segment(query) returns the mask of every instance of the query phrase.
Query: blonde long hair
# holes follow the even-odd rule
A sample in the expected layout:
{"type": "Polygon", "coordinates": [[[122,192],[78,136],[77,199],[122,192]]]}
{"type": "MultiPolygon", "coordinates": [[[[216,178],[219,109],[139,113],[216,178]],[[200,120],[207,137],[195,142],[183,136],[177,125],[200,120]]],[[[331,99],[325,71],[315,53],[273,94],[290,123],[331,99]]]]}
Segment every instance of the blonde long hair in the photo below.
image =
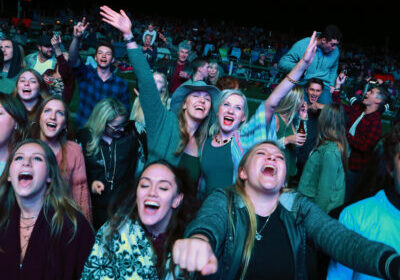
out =
{"type": "MultiPolygon", "coordinates": [[[[144,116],[142,108],[138,97],[136,97],[133,104],[130,116],[130,120],[134,120],[134,121],[139,123],[144,124],[144,116]]],[[[159,72],[155,72],[154,71],[153,76],[154,78],[157,74],[158,75],[164,80],[164,85],[161,89],[160,91],[160,95],[162,103],[166,106],[167,104],[168,99],[169,95],[168,90],[168,85],[167,80],[165,74],[159,72]]]]}
{"type": "MultiPolygon", "coordinates": [[[[230,89],[226,89],[222,91],[218,99],[216,106],[213,107],[216,108],[216,113],[218,113],[219,107],[224,103],[226,99],[232,95],[237,95],[243,98],[244,102],[244,106],[243,109],[245,113],[246,119],[246,121],[242,122],[239,127],[239,129],[245,123],[246,123],[248,115],[249,115],[248,109],[248,105],[246,96],[239,90],[230,89]]],[[[216,118],[216,119],[210,128],[209,132],[212,137],[216,135],[219,131],[220,127],[218,118],[216,118]]]]}
{"type": "Polygon", "coordinates": [[[275,111],[275,113],[288,116],[288,121],[287,125],[288,125],[292,123],[302,103],[302,102],[304,95],[304,91],[303,87],[299,86],[295,86],[280,102],[278,106],[275,111]]]}
{"type": "MultiPolygon", "coordinates": [[[[257,227],[257,220],[253,204],[249,197],[245,191],[245,184],[244,180],[240,178],[239,174],[244,168],[250,156],[257,147],[264,144],[269,144],[273,145],[278,148],[281,152],[284,157],[284,154],[274,141],[264,141],[255,145],[249,150],[245,153],[240,162],[238,168],[238,172],[235,183],[231,188],[227,190],[228,194],[228,207],[229,219],[230,223],[233,228],[233,231],[235,231],[232,209],[233,195],[236,192],[242,200],[245,206],[248,215],[249,223],[248,232],[243,250],[242,257],[242,269],[239,280],[244,280],[252,254],[257,227]]],[[[280,192],[285,191],[283,187],[280,192]]]]}
{"type": "Polygon", "coordinates": [[[119,116],[127,116],[127,111],[124,105],[119,101],[113,98],[106,98],[96,104],[85,126],[88,129],[91,136],[91,140],[87,143],[86,152],[88,156],[96,155],[100,150],[100,141],[105,129],[108,122],[110,122],[119,116]]]}

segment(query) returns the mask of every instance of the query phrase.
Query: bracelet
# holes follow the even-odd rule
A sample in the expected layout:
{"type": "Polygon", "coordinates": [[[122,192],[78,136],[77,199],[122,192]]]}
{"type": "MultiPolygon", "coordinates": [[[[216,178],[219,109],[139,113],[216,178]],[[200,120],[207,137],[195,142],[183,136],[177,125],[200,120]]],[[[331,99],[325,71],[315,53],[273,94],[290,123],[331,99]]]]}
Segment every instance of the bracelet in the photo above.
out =
{"type": "Polygon", "coordinates": [[[124,42],[126,43],[130,43],[135,41],[134,38],[133,34],[132,33],[126,37],[124,35],[124,42]]]}
{"type": "Polygon", "coordinates": [[[198,239],[203,241],[209,243],[207,240],[201,237],[197,236],[191,236],[190,239],[198,239]]]}
{"type": "Polygon", "coordinates": [[[286,77],[288,80],[290,82],[294,84],[298,84],[300,82],[296,80],[295,80],[290,77],[288,76],[290,75],[286,75],[286,77]]]}

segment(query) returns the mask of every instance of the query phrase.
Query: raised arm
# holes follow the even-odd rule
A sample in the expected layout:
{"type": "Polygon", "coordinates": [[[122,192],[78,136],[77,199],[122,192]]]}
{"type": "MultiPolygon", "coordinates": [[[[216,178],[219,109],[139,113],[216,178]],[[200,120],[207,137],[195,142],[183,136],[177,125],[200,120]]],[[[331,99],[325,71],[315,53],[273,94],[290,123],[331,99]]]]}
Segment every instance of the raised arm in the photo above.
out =
{"type": "Polygon", "coordinates": [[[100,9],[100,15],[102,16],[102,20],[107,23],[119,30],[120,30],[123,35],[124,39],[127,43],[127,49],[136,49],[138,48],[138,44],[133,40],[133,35],[131,30],[132,26],[132,22],[123,10],[119,10],[121,11],[119,13],[113,10],[107,6],[101,6],[100,9]]]}
{"type": "Polygon", "coordinates": [[[86,22],[86,17],[83,17],[82,22],[78,22],[74,27],[73,32],[73,39],[70,45],[69,52],[69,62],[72,67],[78,67],[80,63],[79,52],[79,47],[82,35],[90,23],[86,22]]]}
{"type": "Polygon", "coordinates": [[[119,13],[106,6],[102,6],[100,9],[100,13],[103,21],[113,26],[122,32],[127,47],[129,60],[132,64],[139,83],[139,92],[141,93],[139,96],[140,103],[142,107],[145,119],[148,136],[155,137],[161,122],[169,112],[162,103],[160,95],[155,83],[151,70],[147,61],[138,45],[134,40],[131,30],[132,26],[132,22],[122,9],[119,13]]]}
{"type": "Polygon", "coordinates": [[[333,259],[340,262],[345,265],[363,273],[380,277],[385,277],[389,278],[389,275],[395,275],[400,276],[399,261],[399,255],[390,247],[382,243],[371,241],[348,229],[336,220],[331,218],[313,203],[304,197],[299,197],[296,203],[297,207],[297,215],[303,219],[307,237],[333,259]],[[395,257],[396,261],[392,262],[395,257]]]}
{"type": "Polygon", "coordinates": [[[317,47],[317,43],[316,32],[314,31],[311,37],[310,41],[306,50],[303,56],[300,60],[290,72],[280,83],[274,90],[268,98],[265,103],[265,111],[266,123],[269,123],[275,110],[279,103],[298,81],[301,77],[305,71],[314,59],[317,47]]]}
{"type": "Polygon", "coordinates": [[[73,97],[73,95],[75,87],[75,77],[73,72],[70,66],[64,56],[60,48],[61,40],[61,36],[58,36],[54,35],[51,40],[51,44],[53,45],[55,52],[58,66],[58,70],[60,74],[64,84],[64,89],[62,95],[63,100],[68,104],[70,103],[73,97]]]}

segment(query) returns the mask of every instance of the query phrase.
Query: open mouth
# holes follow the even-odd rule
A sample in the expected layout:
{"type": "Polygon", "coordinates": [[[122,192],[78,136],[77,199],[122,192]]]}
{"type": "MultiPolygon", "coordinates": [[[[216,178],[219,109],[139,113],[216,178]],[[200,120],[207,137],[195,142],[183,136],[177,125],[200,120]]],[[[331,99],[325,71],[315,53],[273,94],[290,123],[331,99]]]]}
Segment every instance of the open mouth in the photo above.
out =
{"type": "Polygon", "coordinates": [[[195,106],[195,110],[197,110],[203,112],[205,111],[205,108],[202,106],[195,106]]]}
{"type": "Polygon", "coordinates": [[[275,176],[277,173],[276,167],[275,167],[271,165],[265,165],[262,169],[262,174],[268,176],[275,176]]]}
{"type": "Polygon", "coordinates": [[[53,122],[49,122],[45,124],[49,127],[56,128],[57,124],[53,122]]]}
{"type": "Polygon", "coordinates": [[[29,94],[33,91],[30,89],[23,89],[22,93],[23,91],[23,94],[29,94]]]}
{"type": "Polygon", "coordinates": [[[232,117],[226,116],[225,116],[223,120],[224,125],[228,125],[229,126],[233,124],[234,120],[232,117]]]}
{"type": "Polygon", "coordinates": [[[311,95],[310,99],[312,100],[310,101],[317,101],[318,97],[316,96],[311,95]]]}
{"type": "Polygon", "coordinates": [[[46,125],[50,130],[55,130],[57,128],[57,124],[53,122],[47,122],[46,125]]]}
{"type": "Polygon", "coordinates": [[[144,210],[146,214],[153,215],[157,212],[160,207],[160,206],[157,202],[151,201],[145,201],[144,204],[144,210]]]}
{"type": "Polygon", "coordinates": [[[21,186],[26,186],[30,185],[33,179],[33,175],[31,173],[27,172],[23,172],[18,175],[18,181],[21,186]]]}

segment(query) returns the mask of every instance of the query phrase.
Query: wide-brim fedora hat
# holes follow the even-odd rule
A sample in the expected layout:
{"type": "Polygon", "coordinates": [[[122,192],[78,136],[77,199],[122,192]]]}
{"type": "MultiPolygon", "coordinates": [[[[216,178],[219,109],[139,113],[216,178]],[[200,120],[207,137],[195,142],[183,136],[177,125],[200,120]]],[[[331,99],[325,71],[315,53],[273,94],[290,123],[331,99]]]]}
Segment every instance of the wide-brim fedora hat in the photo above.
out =
{"type": "Polygon", "coordinates": [[[195,81],[189,80],[182,84],[177,88],[173,94],[171,99],[170,108],[172,112],[178,113],[183,103],[188,95],[193,92],[200,91],[206,92],[210,95],[213,108],[216,104],[220,94],[220,90],[215,86],[209,85],[203,81],[195,81]]]}

